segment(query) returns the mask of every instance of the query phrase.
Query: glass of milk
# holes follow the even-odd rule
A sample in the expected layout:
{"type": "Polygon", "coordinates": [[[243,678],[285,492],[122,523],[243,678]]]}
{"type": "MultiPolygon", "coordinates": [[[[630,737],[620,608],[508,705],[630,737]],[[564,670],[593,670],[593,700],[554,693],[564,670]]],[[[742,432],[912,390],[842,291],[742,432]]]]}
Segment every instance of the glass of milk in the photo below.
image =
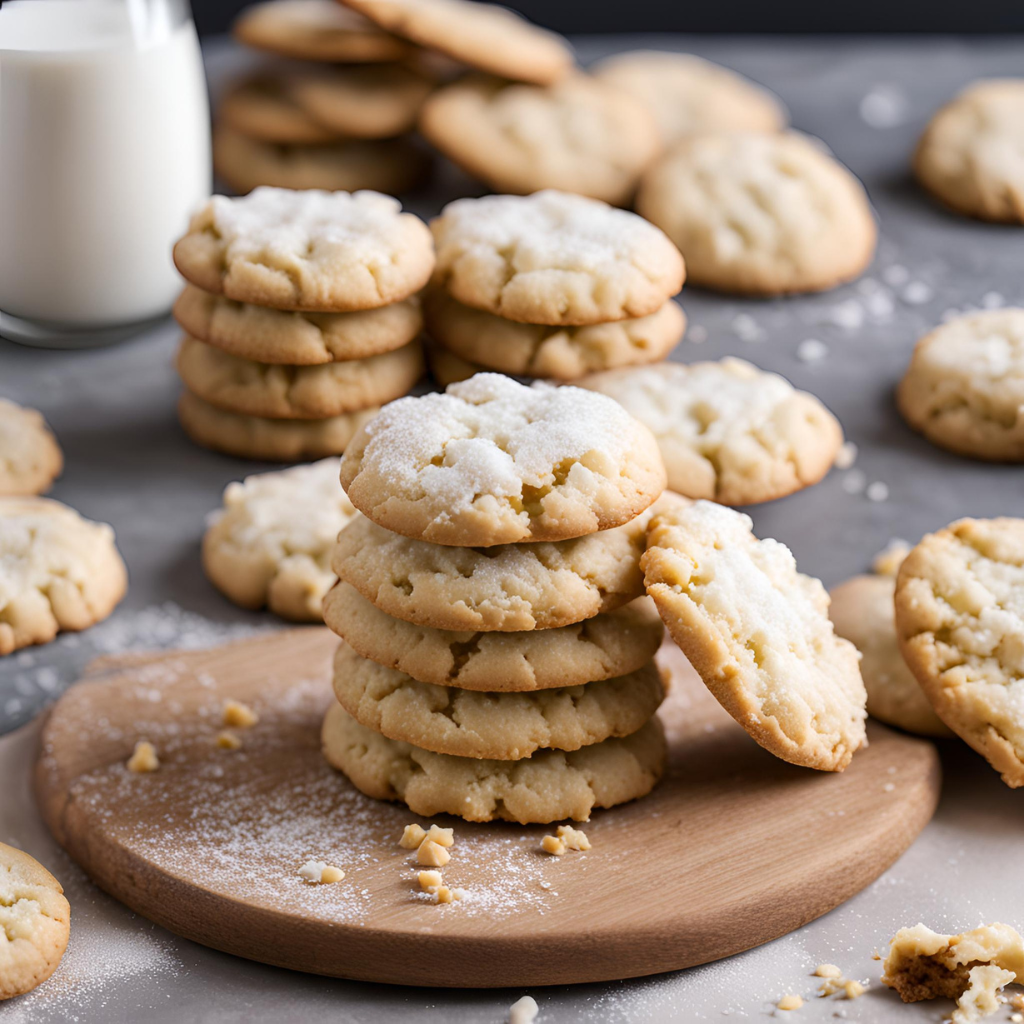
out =
{"type": "Polygon", "coordinates": [[[172,242],[186,230],[189,215],[210,193],[212,185],[209,105],[200,48],[187,0],[5,0],[0,7],[0,335],[15,341],[53,347],[97,345],[128,335],[147,322],[167,313],[180,285],[171,260],[172,242]]]}

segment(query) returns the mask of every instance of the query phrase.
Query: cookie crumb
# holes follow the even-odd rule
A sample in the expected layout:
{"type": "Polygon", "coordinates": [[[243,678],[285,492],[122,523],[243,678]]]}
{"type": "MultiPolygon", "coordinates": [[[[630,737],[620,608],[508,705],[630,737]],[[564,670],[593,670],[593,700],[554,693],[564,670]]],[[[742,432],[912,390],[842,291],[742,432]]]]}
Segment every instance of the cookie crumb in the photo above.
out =
{"type": "Polygon", "coordinates": [[[860,470],[855,468],[848,471],[842,479],[841,484],[843,491],[851,495],[861,493],[864,489],[867,482],[865,474],[860,470]]]}
{"type": "Polygon", "coordinates": [[[847,441],[840,446],[836,456],[834,463],[837,469],[844,470],[849,469],[854,465],[859,451],[858,446],[853,442],[847,441]]]}
{"type": "Polygon", "coordinates": [[[1013,1024],[1021,1024],[1021,1022],[1024,1022],[1024,1014],[1016,1012],[1011,1015],[1010,1019],[1013,1024]]]}
{"type": "Polygon", "coordinates": [[[233,700],[227,700],[224,704],[222,717],[223,725],[236,728],[249,728],[257,724],[259,720],[257,713],[249,706],[241,702],[233,700]]]}
{"type": "Polygon", "coordinates": [[[533,1024],[539,1012],[539,1006],[533,997],[525,995],[510,1007],[508,1024],[533,1024]]]}
{"type": "Polygon", "coordinates": [[[456,901],[459,901],[465,897],[466,891],[460,888],[451,889],[442,884],[434,890],[435,902],[439,904],[449,904],[456,901]]]}
{"type": "Polygon", "coordinates": [[[801,996],[794,994],[790,994],[782,997],[777,1004],[777,1009],[785,1011],[790,1011],[798,1009],[803,1006],[803,1000],[801,996]]]}
{"type": "Polygon", "coordinates": [[[443,882],[443,878],[440,871],[433,870],[419,871],[417,877],[421,889],[428,892],[441,886],[443,882]]]}
{"type": "Polygon", "coordinates": [[[345,878],[345,872],[338,867],[324,863],[310,860],[301,866],[298,870],[299,876],[306,882],[310,884],[329,884],[337,882],[345,878]]]}
{"type": "Polygon", "coordinates": [[[913,281],[906,285],[901,294],[902,299],[906,304],[917,305],[927,303],[934,295],[933,289],[925,283],[920,281],[913,281]]]}
{"type": "Polygon", "coordinates": [[[828,354],[828,348],[822,341],[815,339],[807,339],[800,343],[796,351],[797,358],[804,362],[817,362],[826,358],[828,354]]]}
{"type": "Polygon", "coordinates": [[[842,977],[842,972],[840,968],[833,964],[823,963],[816,968],[814,973],[816,977],[831,979],[837,979],[842,977]]]}
{"type": "Polygon", "coordinates": [[[564,841],[556,836],[552,835],[545,835],[541,842],[541,847],[544,852],[556,856],[561,856],[566,852],[567,848],[564,841]]]}
{"type": "Polygon", "coordinates": [[[228,750],[236,750],[242,747],[242,740],[233,732],[229,730],[223,730],[216,736],[216,745],[220,748],[228,750]]]}
{"type": "Polygon", "coordinates": [[[557,838],[561,839],[565,847],[570,850],[581,851],[586,851],[591,849],[591,844],[585,833],[570,826],[564,825],[560,825],[557,830],[557,838]]]}
{"type": "Polygon", "coordinates": [[[132,754],[126,763],[127,770],[136,773],[146,773],[156,771],[161,765],[155,748],[149,741],[141,740],[136,743],[132,754]]]}
{"type": "Polygon", "coordinates": [[[888,485],[880,481],[875,481],[866,487],[866,497],[873,502],[883,502],[887,500],[889,496],[889,489],[888,485]]]}
{"type": "Polygon", "coordinates": [[[424,839],[434,842],[443,847],[450,848],[454,843],[454,828],[442,828],[432,824],[424,839]]]}
{"type": "Polygon", "coordinates": [[[433,840],[429,839],[424,839],[417,849],[417,862],[423,865],[433,867],[441,867],[448,863],[451,857],[446,848],[433,840]]]}
{"type": "Polygon", "coordinates": [[[858,998],[866,992],[867,988],[864,984],[856,980],[851,979],[845,982],[844,987],[845,996],[849,1001],[858,998]]]}
{"type": "Polygon", "coordinates": [[[405,826],[403,833],[399,841],[398,845],[403,848],[408,849],[417,849],[426,837],[428,833],[418,824],[414,823],[405,826]]]}

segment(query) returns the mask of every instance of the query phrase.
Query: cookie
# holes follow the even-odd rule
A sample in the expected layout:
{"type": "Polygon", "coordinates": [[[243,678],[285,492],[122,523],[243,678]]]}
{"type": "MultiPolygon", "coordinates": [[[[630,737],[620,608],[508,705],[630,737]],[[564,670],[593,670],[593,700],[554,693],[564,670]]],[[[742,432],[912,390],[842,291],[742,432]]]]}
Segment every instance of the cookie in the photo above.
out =
{"type": "Polygon", "coordinates": [[[791,552],[776,540],[755,538],[749,516],[702,500],[688,505],[675,505],[653,518],[642,563],[649,593],[654,599],[670,634],[716,698],[759,744],[785,761],[821,770],[842,771],[865,740],[865,688],[859,672],[857,650],[850,642],[835,636],[828,614],[828,595],[818,580],[798,572],[791,552]]]}
{"type": "Polygon", "coordinates": [[[433,289],[425,295],[424,310],[429,333],[443,347],[468,362],[506,373],[568,381],[575,380],[591,372],[658,361],[666,357],[683,336],[686,320],[679,306],[670,300],[649,316],[578,327],[557,327],[527,324],[509,320],[459,303],[442,289],[433,289]]]}
{"type": "Polygon", "coordinates": [[[0,842],[0,935],[5,935],[0,947],[0,1002],[29,992],[49,978],[61,960],[68,942],[70,925],[70,907],[60,884],[45,868],[29,855],[0,842]]]}
{"type": "Polygon", "coordinates": [[[990,762],[1010,787],[1024,786],[1024,717],[1021,712],[1021,696],[1024,692],[1024,519],[1000,518],[991,520],[963,519],[925,538],[913,549],[900,567],[895,596],[896,629],[902,655],[942,721],[990,762]]]}
{"type": "Polygon", "coordinates": [[[514,12],[498,5],[462,0],[343,0],[346,6],[364,15],[385,30],[412,42],[441,53],[463,64],[507,78],[544,84],[554,82],[568,74],[573,65],[573,54],[567,42],[562,37],[533,25],[514,12]]]}
{"type": "Polygon", "coordinates": [[[404,138],[381,140],[339,140],[323,144],[289,145],[268,143],[233,130],[224,125],[217,125],[213,135],[213,158],[216,174],[237,193],[244,194],[263,186],[274,186],[284,189],[352,192],[372,188],[391,193],[406,192],[420,181],[425,173],[429,158],[422,150],[404,138]]]}
{"type": "Polygon", "coordinates": [[[341,481],[356,509],[387,530],[438,544],[484,547],[528,541],[563,540],[622,525],[649,507],[665,488],[665,472],[653,435],[611,399],[583,389],[536,384],[530,388],[498,374],[481,374],[451,386],[444,393],[393,401],[355,437],[342,463],[341,481]]]}
{"type": "Polygon", "coordinates": [[[6,399],[0,398],[0,495],[34,495],[47,491],[63,469],[63,456],[60,447],[42,415],[34,409],[26,408],[6,399]]]}
{"type": "Polygon", "coordinates": [[[788,381],[737,358],[685,365],[676,363],[609,371],[580,380],[579,385],[609,395],[651,429],[657,439],[668,474],[668,487],[686,496],[735,505],[752,504],[780,498],[818,482],[829,471],[844,440],[840,424],[814,396],[794,389],[788,381]]]}
{"type": "Polygon", "coordinates": [[[330,590],[323,602],[325,623],[361,655],[426,683],[484,692],[523,692],[578,685],[634,672],[654,656],[662,640],[663,626],[655,610],[646,599],[568,626],[518,633],[439,630],[415,625],[385,614],[360,595],[354,588],[342,581],[330,590]]]}
{"type": "Polygon", "coordinates": [[[301,367],[259,363],[228,354],[220,349],[187,336],[182,340],[177,357],[177,368],[187,388],[201,399],[219,408],[244,415],[281,419],[325,419],[379,405],[405,394],[422,377],[424,366],[421,344],[416,340],[395,351],[360,359],[301,367]]]}
{"type": "Polygon", "coordinates": [[[435,343],[426,345],[426,357],[431,376],[437,385],[443,389],[450,384],[465,380],[481,372],[486,372],[485,368],[469,362],[457,356],[435,343]]]}
{"type": "Polygon", "coordinates": [[[593,809],[610,807],[644,796],[652,789],[665,769],[666,745],[663,730],[656,716],[631,736],[610,739],[571,752],[543,750],[526,759],[511,761],[459,757],[431,752],[400,741],[388,739],[358,723],[337,703],[328,710],[322,730],[323,751],[328,763],[342,771],[359,790],[372,798],[403,801],[413,813],[426,817],[449,812],[470,821],[508,820],[523,824],[542,823],[566,819],[588,820],[593,809]]]}
{"type": "Polygon", "coordinates": [[[661,149],[657,126],[651,112],[635,98],[588,76],[579,73],[547,86],[511,82],[482,75],[466,77],[435,92],[424,104],[419,121],[420,131],[432,144],[467,173],[487,184],[493,191],[526,195],[542,189],[559,189],[622,206],[630,201],[639,177],[661,149]]]}
{"type": "Polygon", "coordinates": [[[187,435],[197,444],[232,456],[267,461],[293,462],[312,460],[342,453],[363,424],[372,418],[380,409],[374,407],[321,420],[274,419],[237,414],[220,409],[185,390],[179,400],[178,411],[180,422],[187,435]]]}
{"type": "Polygon", "coordinates": [[[395,36],[383,31],[368,19],[332,0],[265,0],[245,8],[231,27],[235,38],[245,45],[295,59],[337,62],[375,62],[401,59],[412,51],[409,45],[395,36]]]}
{"type": "Polygon", "coordinates": [[[575,750],[615,737],[628,736],[642,727],[656,711],[664,697],[665,687],[653,661],[630,674],[571,687],[527,692],[482,693],[419,682],[408,675],[364,658],[342,643],[335,655],[333,685],[338,702],[358,723],[386,737],[441,754],[511,761],[529,757],[539,749],[575,750]]]}
{"type": "Polygon", "coordinates": [[[935,444],[964,456],[994,461],[1024,462],[1024,309],[1010,308],[979,312],[955,318],[932,331],[917,343],[909,366],[896,392],[899,409],[908,423],[935,444]]]}
{"type": "Polygon", "coordinates": [[[242,608],[257,609],[264,607],[291,621],[322,622],[322,598],[337,579],[330,567],[331,551],[339,531],[356,514],[338,482],[339,459],[328,458],[307,466],[298,466],[282,471],[254,475],[228,485],[223,494],[223,508],[211,516],[203,539],[202,560],[207,576],[222,593],[242,608]]]}
{"type": "Polygon", "coordinates": [[[651,315],[682,287],[685,266],[677,249],[660,230],[633,214],[578,195],[546,190],[528,197],[500,196],[458,200],[447,205],[431,225],[437,249],[436,283],[461,303],[515,321],[556,326],[577,326],[651,315]]]}
{"type": "Polygon", "coordinates": [[[914,170],[921,184],[947,206],[959,212],[985,220],[1018,224],[1024,222],[1024,162],[1021,158],[1021,126],[1024,121],[1024,79],[983,79],[972,84],[934,115],[919,142],[914,157],[914,170]]]}
{"type": "Polygon", "coordinates": [[[187,234],[174,246],[174,261],[181,275],[199,288],[237,301],[292,310],[339,312],[376,308],[405,299],[421,289],[433,271],[434,257],[430,231],[418,217],[403,212],[397,199],[374,192],[295,191],[265,187],[240,198],[214,196],[192,218],[187,234]]]}
{"type": "Polygon", "coordinates": [[[230,88],[221,99],[216,110],[219,122],[250,138],[272,143],[323,143],[335,140],[338,134],[310,115],[295,100],[290,90],[287,77],[282,74],[258,73],[243,79],[230,88]]]}
{"type": "Polygon", "coordinates": [[[62,630],[80,631],[108,617],[126,592],[127,571],[115,545],[113,530],[107,525],[86,520],[70,507],[49,499],[30,497],[0,497],[0,656],[26,646],[49,642],[62,630]]]}
{"type": "Polygon", "coordinates": [[[682,250],[691,282],[728,292],[757,295],[824,291],[860,276],[873,257],[878,231],[861,182],[810,139],[791,131],[782,134],[744,133],[699,136],[682,141],[645,174],[637,194],[636,210],[663,230],[682,250]]]}
{"type": "MultiPolygon", "coordinates": [[[[650,509],[625,525],[572,540],[550,543],[519,544],[483,549],[443,546],[410,539],[382,528],[360,516],[339,534],[331,562],[337,575],[387,614],[420,625],[449,630],[522,631],[564,626],[622,606],[645,593],[639,562],[645,546],[645,532],[654,510],[650,509]]],[[[662,497],[655,508],[667,501],[662,497]]]]}
{"type": "Polygon", "coordinates": [[[598,62],[589,69],[598,79],[626,92],[645,104],[655,116],[662,142],[666,147],[697,134],[740,132],[778,132],[786,126],[787,115],[780,101],[770,92],[733,71],[695,55],[662,51],[641,50],[616,54],[598,62]]]}
{"type": "Polygon", "coordinates": [[[402,348],[419,335],[423,320],[418,296],[375,309],[345,313],[299,313],[240,303],[187,284],[173,306],[173,315],[186,333],[235,356],[264,363],[303,366],[365,358],[402,348]]]}

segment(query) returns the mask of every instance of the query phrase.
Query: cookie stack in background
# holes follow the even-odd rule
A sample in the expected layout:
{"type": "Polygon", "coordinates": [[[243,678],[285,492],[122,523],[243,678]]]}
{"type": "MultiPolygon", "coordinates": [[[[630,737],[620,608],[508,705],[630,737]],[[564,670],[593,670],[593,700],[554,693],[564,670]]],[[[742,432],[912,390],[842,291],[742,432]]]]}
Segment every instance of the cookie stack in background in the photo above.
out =
{"type": "Polygon", "coordinates": [[[569,387],[524,386],[497,374],[482,374],[440,393],[396,401],[362,428],[342,463],[341,482],[361,513],[340,534],[331,565],[341,579],[324,599],[324,621],[344,639],[336,656],[334,685],[338,703],[329,710],[323,726],[324,756],[363,792],[376,798],[402,800],[417,814],[451,813],[473,821],[504,819],[527,823],[587,818],[593,808],[610,806],[647,794],[663,771],[666,742],[655,714],[665,690],[654,660],[663,627],[645,593],[639,564],[648,523],[666,477],[651,433],[607,397],[569,387]]]}
{"type": "Polygon", "coordinates": [[[402,211],[397,200],[374,192],[349,193],[261,188],[238,200],[216,195],[193,218],[188,232],[174,247],[175,264],[188,282],[173,311],[186,333],[178,352],[177,367],[187,389],[178,405],[182,425],[195,442],[234,456],[280,461],[297,461],[341,454],[359,427],[385,403],[406,393],[422,375],[421,315],[417,293],[429,277],[435,261],[430,233],[421,220],[402,211]]]}

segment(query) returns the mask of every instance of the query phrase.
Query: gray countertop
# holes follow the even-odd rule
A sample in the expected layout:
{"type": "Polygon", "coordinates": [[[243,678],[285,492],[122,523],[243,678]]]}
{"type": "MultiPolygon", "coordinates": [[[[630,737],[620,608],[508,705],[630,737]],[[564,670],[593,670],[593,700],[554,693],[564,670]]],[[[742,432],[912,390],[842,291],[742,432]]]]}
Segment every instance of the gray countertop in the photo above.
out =
{"type": "MultiPolygon", "coordinates": [[[[891,537],[913,540],[955,518],[1024,513],[1024,470],[963,460],[930,446],[901,423],[891,396],[917,337],[951,311],[1024,302],[1024,233],[951,216],[923,196],[908,175],[909,153],[928,115],[967,81],[981,76],[1024,75],[1024,40],[876,39],[708,39],[663,37],[580,40],[582,58],[644,45],[690,50],[730,65],[773,88],[789,107],[794,125],[819,137],[865,182],[881,222],[881,241],[876,261],[862,281],[816,297],[746,302],[686,288],[680,298],[691,326],[672,358],[686,362],[735,354],[778,372],[827,402],[860,452],[855,464],[802,494],[752,510],[756,531],[789,544],[801,568],[831,585],[862,570],[891,537]],[[800,360],[797,347],[810,338],[824,343],[828,353],[816,362],[800,360]]],[[[132,648],[203,646],[277,622],[233,607],[206,582],[198,560],[204,521],[228,481],[266,468],[192,447],[177,426],[174,405],[179,386],[171,365],[177,333],[169,323],[116,347],[82,352],[33,351],[0,341],[0,394],[43,410],[65,450],[66,469],[51,495],[114,527],[132,579],[128,595],[111,619],[89,631],[0,659],[0,733],[23,725],[70,683],[90,656],[132,648]]],[[[728,961],[651,980],[536,992],[546,1020],[685,1021],[764,1015],[785,991],[814,992],[808,973],[822,959],[839,963],[850,974],[877,982],[871,993],[854,1003],[817,1000],[793,1016],[798,1020],[940,1020],[944,1005],[904,1007],[877,987],[878,966],[869,957],[900,926],[922,920],[939,929],[959,930],[1003,915],[1019,926],[1024,884],[1011,873],[1022,839],[1017,798],[970,752],[952,745],[942,751],[947,780],[939,813],[920,841],[882,879],[846,905],[800,932],[728,961]]],[[[234,1020],[449,1021],[501,1021],[518,993],[448,992],[383,988],[294,975],[209,952],[140,921],[82,881],[46,838],[28,802],[26,769],[35,735],[32,726],[0,741],[0,779],[18,779],[0,798],[0,839],[33,850],[69,882],[77,930],[62,975],[32,997],[0,1006],[0,1020],[134,1020],[234,1020]]],[[[412,198],[409,207],[426,216],[473,187],[445,168],[430,193],[412,198]]],[[[213,81],[241,57],[220,45],[208,56],[213,81]]]]}

